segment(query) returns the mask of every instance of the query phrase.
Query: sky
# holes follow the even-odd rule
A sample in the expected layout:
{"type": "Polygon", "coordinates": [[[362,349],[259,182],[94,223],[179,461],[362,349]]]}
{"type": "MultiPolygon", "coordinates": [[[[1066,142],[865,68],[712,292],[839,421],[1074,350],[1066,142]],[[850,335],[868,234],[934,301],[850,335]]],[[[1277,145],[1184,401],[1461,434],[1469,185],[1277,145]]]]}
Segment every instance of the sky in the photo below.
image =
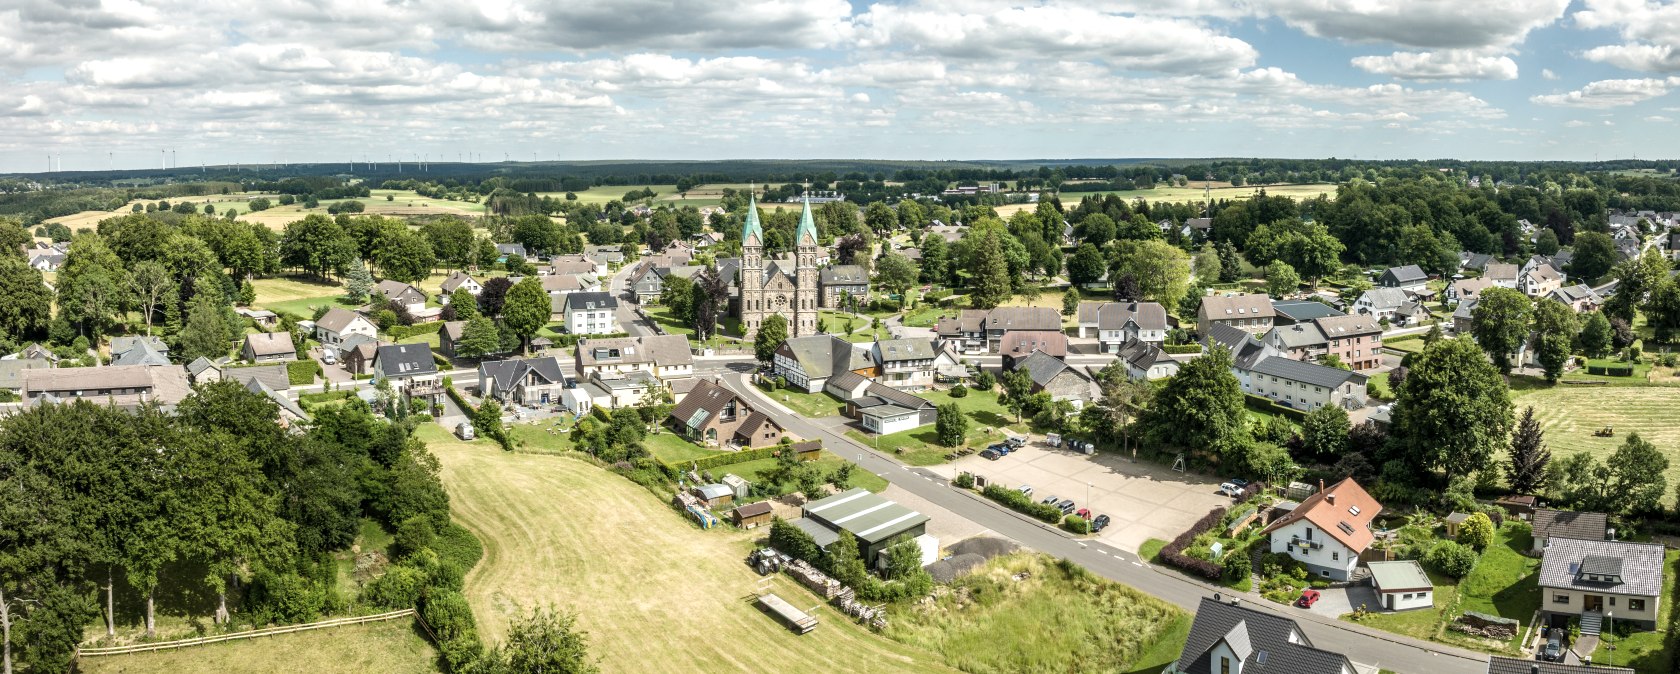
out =
{"type": "Polygon", "coordinates": [[[662,0],[0,0],[0,172],[160,167],[166,149],[176,165],[376,161],[807,158],[992,159],[1108,157],[1296,157],[1522,159],[1675,158],[1680,134],[1680,0],[1089,0],[1037,3],[978,0],[662,0]]]}

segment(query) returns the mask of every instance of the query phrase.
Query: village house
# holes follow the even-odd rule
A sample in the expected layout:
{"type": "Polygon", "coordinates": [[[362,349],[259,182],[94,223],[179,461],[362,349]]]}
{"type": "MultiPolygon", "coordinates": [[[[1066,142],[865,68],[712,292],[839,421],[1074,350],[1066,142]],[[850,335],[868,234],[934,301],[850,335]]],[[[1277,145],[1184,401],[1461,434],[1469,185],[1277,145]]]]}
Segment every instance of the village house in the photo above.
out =
{"type": "Polygon", "coordinates": [[[135,365],[156,366],[165,366],[170,365],[168,345],[155,336],[120,336],[112,338],[110,344],[111,364],[119,366],[135,365]]]}
{"type": "Polygon", "coordinates": [[[1410,299],[1405,291],[1397,288],[1385,288],[1380,287],[1367,290],[1355,301],[1353,308],[1354,314],[1369,316],[1376,320],[1392,319],[1398,308],[1410,299]]]}
{"type": "Polygon", "coordinates": [[[773,358],[773,372],[786,380],[789,386],[811,393],[822,391],[829,377],[842,372],[855,372],[866,377],[877,376],[878,370],[868,351],[858,348],[848,341],[832,335],[819,334],[810,336],[789,338],[777,349],[773,358]]]}
{"type": "Polygon", "coordinates": [[[1415,291],[1424,289],[1429,279],[1428,275],[1416,264],[1388,268],[1377,279],[1377,287],[1396,288],[1408,291],[1415,291]]]}
{"type": "Polygon", "coordinates": [[[861,304],[868,302],[870,291],[869,275],[861,265],[831,265],[820,270],[818,276],[820,307],[825,308],[838,308],[844,305],[843,298],[849,298],[861,304]]]}
{"type": "Polygon", "coordinates": [[[361,314],[341,308],[335,307],[330,309],[315,322],[315,338],[325,346],[337,346],[344,342],[350,335],[362,335],[370,339],[378,338],[378,326],[361,314]]]}
{"type": "Polygon", "coordinates": [[[481,396],[515,404],[531,406],[547,405],[559,401],[560,393],[566,386],[567,380],[558,360],[554,356],[481,362],[478,368],[478,391],[481,396]]]}
{"type": "Polygon", "coordinates": [[[1057,358],[1064,358],[1069,354],[1066,334],[1059,331],[1016,331],[1005,335],[998,351],[1001,355],[1004,369],[1014,369],[1014,363],[1035,353],[1042,352],[1057,358]]]}
{"type": "Polygon", "coordinates": [[[439,353],[451,358],[456,356],[456,343],[460,341],[467,321],[461,320],[443,322],[440,326],[438,333],[440,345],[436,348],[439,353]]]}
{"type": "Polygon", "coordinates": [[[1127,374],[1130,379],[1158,380],[1178,374],[1180,363],[1155,345],[1135,339],[1122,344],[1116,355],[1127,368],[1127,374]]]}
{"type": "Polygon", "coordinates": [[[1635,669],[1598,663],[1586,664],[1566,664],[1562,662],[1551,662],[1537,661],[1533,658],[1514,658],[1495,655],[1490,658],[1486,674],[1635,674],[1635,669]]]}
{"type": "Polygon", "coordinates": [[[1483,277],[1491,282],[1494,286],[1512,289],[1517,289],[1519,280],[1519,268],[1516,264],[1500,263],[1488,263],[1483,273],[1483,277]]]}
{"type": "Polygon", "coordinates": [[[1366,400],[1367,375],[1309,362],[1294,360],[1275,348],[1268,346],[1236,328],[1220,325],[1205,336],[1205,343],[1210,346],[1216,344],[1225,348],[1232,354],[1233,362],[1231,369],[1246,394],[1263,397],[1281,405],[1309,412],[1327,405],[1337,405],[1349,409],[1361,408],[1366,400]]]}
{"type": "Polygon", "coordinates": [[[889,434],[913,429],[934,423],[937,419],[937,408],[931,401],[877,382],[868,382],[859,390],[849,391],[845,397],[847,404],[844,410],[845,416],[855,419],[868,431],[878,434],[889,434]]]}
{"type": "Polygon", "coordinates": [[[1595,311],[1604,305],[1604,298],[1590,287],[1584,284],[1576,284],[1556,289],[1547,294],[1547,298],[1563,303],[1578,313],[1583,313],[1595,311]]]}
{"type": "Polygon", "coordinates": [[[1333,355],[1350,368],[1361,371],[1374,369],[1382,365],[1381,352],[1381,325],[1370,316],[1334,316],[1291,325],[1275,327],[1262,339],[1265,343],[1297,360],[1314,361],[1333,355]]]}
{"type": "Polygon", "coordinates": [[[690,440],[708,446],[738,445],[744,448],[771,446],[780,441],[784,430],[772,419],[754,408],[743,399],[717,381],[706,379],[700,381],[681,403],[675,406],[667,419],[674,430],[690,440]]]}
{"type": "Polygon", "coordinates": [[[289,333],[277,332],[275,333],[254,333],[246,335],[241,347],[241,357],[248,362],[283,362],[297,360],[297,355],[294,343],[289,333]]]}
{"type": "Polygon", "coordinates": [[[924,390],[934,385],[936,361],[938,357],[931,342],[925,339],[893,339],[877,341],[870,346],[870,356],[878,369],[879,382],[901,390],[914,391],[924,390]]]}
{"type": "Polygon", "coordinates": [[[1082,338],[1097,337],[1103,353],[1117,353],[1123,343],[1136,339],[1158,346],[1164,343],[1169,326],[1166,312],[1160,304],[1151,302],[1080,302],[1077,313],[1077,337],[1082,338]]]}
{"type": "Polygon", "coordinates": [[[1636,625],[1645,630],[1656,629],[1663,582],[1664,548],[1659,544],[1636,543],[1602,539],[1586,540],[1553,537],[1545,552],[1539,574],[1539,585],[1543,594],[1542,609],[1551,625],[1558,625],[1578,616],[1582,635],[1594,635],[1612,626],[1602,624],[1607,619],[1636,625]]]}
{"type": "Polygon", "coordinates": [[[1391,319],[1393,324],[1403,326],[1420,325],[1428,322],[1434,317],[1433,313],[1428,307],[1426,302],[1417,298],[1413,298],[1404,303],[1397,308],[1391,319]]]}
{"type": "MultiPolygon", "coordinates": [[[[585,381],[568,388],[561,389],[557,398],[561,406],[578,415],[588,414],[594,407],[601,407],[608,410],[639,406],[657,398],[658,393],[666,388],[648,372],[639,370],[621,374],[606,374],[597,372],[585,381]]],[[[682,399],[678,397],[673,401],[679,405],[682,399]]],[[[697,380],[677,380],[681,382],[693,382],[697,380]]]]}
{"type": "Polygon", "coordinates": [[[661,335],[655,336],[581,339],[575,351],[577,371],[581,377],[587,378],[597,373],[611,374],[646,371],[662,381],[692,377],[694,373],[694,359],[686,338],[680,335],[661,335]]]}
{"type": "Polygon", "coordinates": [[[1608,515],[1604,513],[1565,511],[1543,508],[1536,508],[1531,516],[1532,536],[1532,553],[1543,554],[1554,538],[1563,538],[1589,540],[1602,540],[1608,537],[1609,527],[1608,515]]]}
{"type": "Polygon", "coordinates": [[[483,288],[481,284],[466,272],[457,270],[451,273],[440,286],[440,293],[439,300],[441,304],[448,304],[450,296],[457,290],[464,290],[469,294],[475,297],[481,293],[483,288]]]}
{"type": "Polygon", "coordinates": [[[495,246],[498,256],[498,261],[505,261],[509,259],[516,259],[528,261],[531,259],[524,245],[519,243],[500,243],[495,246]]]}
{"type": "MultiPolygon", "coordinates": [[[[586,247],[584,253],[585,257],[608,270],[616,270],[624,263],[625,259],[621,246],[613,244],[606,245],[593,245],[586,247]]],[[[597,270],[598,274],[603,272],[597,270]]]]}
{"type": "Polygon", "coordinates": [[[1519,280],[1517,289],[1532,298],[1542,297],[1562,287],[1563,274],[1548,264],[1541,264],[1523,273],[1519,280]]]}
{"type": "MultiPolygon", "coordinates": [[[[942,343],[956,344],[963,353],[989,352],[998,354],[1006,336],[1014,332],[1029,331],[1040,333],[1053,332],[1061,334],[1061,317],[1054,309],[1047,307],[1001,307],[991,310],[962,310],[956,317],[943,317],[938,321],[935,331],[942,343]]],[[[1065,348],[1065,333],[1062,340],[1065,348]]]]}
{"type": "Polygon", "coordinates": [[[606,266],[598,263],[581,254],[558,256],[551,258],[547,266],[539,270],[543,275],[550,276],[581,275],[585,274],[599,276],[608,272],[606,266]]]}
{"type": "Polygon", "coordinates": [[[1217,294],[1204,297],[1198,312],[1197,327],[1205,333],[1217,325],[1230,326],[1253,335],[1261,335],[1272,328],[1276,313],[1269,298],[1262,294],[1217,294]]]}
{"type": "Polygon", "coordinates": [[[556,299],[560,296],[576,292],[601,292],[601,286],[598,277],[591,274],[566,274],[564,275],[553,275],[541,277],[541,282],[545,292],[556,299]]]}
{"type": "Polygon", "coordinates": [[[1462,301],[1479,299],[1480,293],[1494,286],[1493,282],[1489,279],[1480,277],[1455,280],[1446,290],[1444,299],[1449,304],[1456,304],[1462,301]]]}
{"type": "Polygon", "coordinates": [[[1100,391],[1091,377],[1079,369],[1068,365],[1064,360],[1041,351],[1035,351],[1030,355],[1014,362],[1012,370],[1026,370],[1033,381],[1032,392],[1048,391],[1054,400],[1071,402],[1076,409],[1082,407],[1085,402],[1100,397],[1100,391]]]}
{"type": "Polygon", "coordinates": [[[659,269],[649,262],[641,262],[629,279],[629,289],[635,296],[637,303],[645,305],[656,302],[662,294],[664,281],[659,269]]]}
{"type": "Polygon", "coordinates": [[[1376,668],[1358,668],[1344,655],[1316,648],[1296,622],[1273,612],[1247,608],[1236,602],[1226,603],[1217,595],[1201,599],[1180,657],[1160,674],[1356,674],[1376,668]]]}
{"type": "Polygon", "coordinates": [[[1349,580],[1359,561],[1359,555],[1374,541],[1370,523],[1383,509],[1352,477],[1346,479],[1305,499],[1288,514],[1274,521],[1262,532],[1270,537],[1270,551],[1276,554],[1287,554],[1307,567],[1311,574],[1337,582],[1349,580]]]}
{"type": "Polygon", "coordinates": [[[618,301],[608,293],[600,292],[579,292],[565,295],[563,306],[563,327],[568,333],[577,335],[608,334],[620,332],[616,317],[618,301]]]}
{"type": "Polygon", "coordinates": [[[236,307],[235,314],[250,321],[259,329],[266,331],[278,326],[280,321],[278,315],[271,311],[262,309],[254,309],[246,307],[236,307]]]}
{"type": "Polygon", "coordinates": [[[426,306],[427,298],[424,292],[412,285],[390,280],[382,280],[374,287],[379,296],[388,302],[402,307],[411,315],[416,316],[426,313],[426,306]]]}
{"type": "Polygon", "coordinates": [[[1470,271],[1481,272],[1485,270],[1487,265],[1494,261],[1492,256],[1488,254],[1465,251],[1461,251],[1458,255],[1459,259],[1459,268],[1463,271],[1470,271]]]}
{"type": "Polygon", "coordinates": [[[435,404],[443,393],[438,371],[430,349],[426,344],[397,344],[381,346],[376,349],[371,368],[375,382],[388,382],[400,395],[410,398],[423,398],[435,404]]]}
{"type": "Polygon", "coordinates": [[[113,365],[94,368],[59,368],[27,369],[22,372],[22,398],[25,405],[45,404],[84,398],[94,403],[109,404],[126,409],[135,409],[149,403],[157,403],[170,410],[192,392],[185,368],[138,365],[133,366],[113,365]]]}

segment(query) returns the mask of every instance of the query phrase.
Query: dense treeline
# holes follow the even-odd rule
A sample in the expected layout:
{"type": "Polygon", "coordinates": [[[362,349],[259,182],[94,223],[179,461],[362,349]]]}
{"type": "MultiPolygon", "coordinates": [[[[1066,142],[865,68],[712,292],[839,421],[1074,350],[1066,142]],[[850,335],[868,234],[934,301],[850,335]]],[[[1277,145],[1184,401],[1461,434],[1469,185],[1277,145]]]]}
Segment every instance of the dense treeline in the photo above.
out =
{"type": "Polygon", "coordinates": [[[208,617],[222,627],[307,621],[357,607],[413,606],[423,595],[458,590],[461,575],[479,557],[477,542],[449,521],[449,507],[435,460],[406,424],[376,419],[360,402],[321,408],[304,434],[282,428],[275,403],[229,380],[201,386],[170,415],[152,407],[131,413],[86,401],[34,407],[0,420],[0,481],[8,496],[0,501],[0,603],[9,613],[8,649],[30,672],[64,672],[85,625],[103,620],[107,637],[128,625],[142,625],[148,638],[156,632],[158,612],[190,619],[208,617]],[[340,586],[332,552],[347,549],[355,540],[363,517],[397,533],[397,563],[357,598],[340,586]]]}

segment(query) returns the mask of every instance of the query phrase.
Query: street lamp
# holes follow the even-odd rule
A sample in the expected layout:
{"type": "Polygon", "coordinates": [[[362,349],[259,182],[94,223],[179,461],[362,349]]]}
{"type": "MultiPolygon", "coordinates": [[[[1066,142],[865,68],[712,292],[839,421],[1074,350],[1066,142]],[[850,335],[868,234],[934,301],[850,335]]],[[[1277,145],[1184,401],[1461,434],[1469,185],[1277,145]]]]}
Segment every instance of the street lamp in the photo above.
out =
{"type": "MultiPolygon", "coordinates": [[[[1088,515],[1093,514],[1090,508],[1091,504],[1090,495],[1091,484],[1088,480],[1086,484],[1087,489],[1085,502],[1087,505],[1087,509],[1088,515]]],[[[1092,523],[1090,517],[1086,517],[1085,520],[1085,534],[1090,536],[1092,523]]]]}
{"type": "MultiPolygon", "coordinates": [[[[1607,664],[1613,667],[1614,652],[1616,644],[1613,640],[1605,645],[1609,660],[1607,664]]],[[[1606,616],[1609,627],[1609,633],[1614,637],[1613,611],[1607,611],[1606,616]]]]}

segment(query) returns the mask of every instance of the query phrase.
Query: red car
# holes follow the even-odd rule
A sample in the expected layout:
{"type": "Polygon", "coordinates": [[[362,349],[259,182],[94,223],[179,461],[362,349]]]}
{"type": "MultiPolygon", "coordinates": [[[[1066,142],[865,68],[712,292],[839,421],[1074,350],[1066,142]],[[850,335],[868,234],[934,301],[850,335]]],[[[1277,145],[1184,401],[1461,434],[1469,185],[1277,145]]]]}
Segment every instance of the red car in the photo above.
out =
{"type": "Polygon", "coordinates": [[[1091,511],[1087,508],[1082,508],[1077,511],[1076,515],[1084,519],[1089,520],[1092,516],[1091,511]]]}
{"type": "Polygon", "coordinates": [[[1320,597],[1320,593],[1316,590],[1308,589],[1303,591],[1302,595],[1295,603],[1296,607],[1307,608],[1311,608],[1320,597]]]}

